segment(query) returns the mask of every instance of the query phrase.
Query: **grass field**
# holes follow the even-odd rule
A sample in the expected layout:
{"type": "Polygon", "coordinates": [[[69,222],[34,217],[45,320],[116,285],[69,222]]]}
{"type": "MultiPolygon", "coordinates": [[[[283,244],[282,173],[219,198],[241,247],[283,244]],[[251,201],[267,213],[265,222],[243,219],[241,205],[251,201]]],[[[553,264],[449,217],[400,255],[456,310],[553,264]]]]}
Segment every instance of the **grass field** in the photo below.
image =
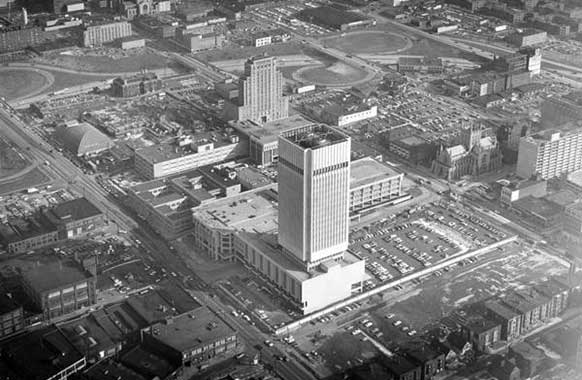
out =
{"type": "Polygon", "coordinates": [[[12,147],[7,143],[4,140],[0,139],[0,179],[17,173],[22,170],[29,165],[29,162],[12,147]]]}
{"type": "Polygon", "coordinates": [[[404,49],[408,46],[412,46],[410,40],[403,36],[398,35],[394,33],[390,33],[379,31],[352,33],[342,37],[336,37],[324,40],[327,46],[349,53],[359,54],[366,53],[384,53],[395,52],[404,49]]]}
{"type": "Polygon", "coordinates": [[[168,63],[166,58],[157,54],[148,52],[143,54],[136,55],[115,59],[105,56],[99,56],[87,55],[83,56],[61,55],[53,56],[41,62],[64,68],[81,71],[101,73],[109,73],[134,72],[143,69],[157,69],[166,67],[168,63]]]}
{"type": "Polygon", "coordinates": [[[312,83],[322,85],[348,85],[353,82],[361,80],[365,78],[367,74],[365,71],[345,64],[341,62],[337,62],[333,64],[325,67],[320,66],[314,67],[309,67],[302,69],[296,73],[296,77],[308,83],[312,83]]]}
{"type": "Polygon", "coordinates": [[[48,83],[47,78],[43,75],[31,70],[10,69],[6,70],[0,70],[0,96],[10,100],[24,96],[40,89],[48,83]]]}
{"type": "Polygon", "coordinates": [[[5,182],[0,183],[0,195],[7,194],[23,190],[28,188],[37,186],[44,183],[48,182],[50,178],[46,175],[38,168],[34,168],[29,172],[22,176],[5,182]]]}

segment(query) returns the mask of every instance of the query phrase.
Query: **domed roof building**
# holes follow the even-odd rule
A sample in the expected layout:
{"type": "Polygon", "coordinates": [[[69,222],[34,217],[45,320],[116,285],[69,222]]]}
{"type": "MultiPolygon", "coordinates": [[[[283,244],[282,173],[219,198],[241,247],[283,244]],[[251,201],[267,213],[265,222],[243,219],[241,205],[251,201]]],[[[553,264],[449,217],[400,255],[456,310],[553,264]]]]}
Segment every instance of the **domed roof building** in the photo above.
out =
{"type": "Polygon", "coordinates": [[[78,156],[83,156],[92,155],[107,150],[113,146],[112,140],[93,126],[85,122],[80,123],[76,122],[68,122],[63,125],[58,127],[56,131],[56,138],[62,143],[63,148],[78,156]]]}

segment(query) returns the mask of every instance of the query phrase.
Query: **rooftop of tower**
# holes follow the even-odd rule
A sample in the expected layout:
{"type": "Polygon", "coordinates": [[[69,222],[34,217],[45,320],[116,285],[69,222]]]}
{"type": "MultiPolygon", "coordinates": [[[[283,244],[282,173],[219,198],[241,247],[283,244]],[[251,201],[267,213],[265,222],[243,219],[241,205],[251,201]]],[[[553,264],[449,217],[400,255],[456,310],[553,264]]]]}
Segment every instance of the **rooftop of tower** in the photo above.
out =
{"type": "Polygon", "coordinates": [[[341,132],[324,124],[316,124],[301,128],[300,128],[283,133],[282,138],[283,138],[295,144],[304,149],[316,149],[331,145],[340,142],[346,141],[350,138],[341,132]]]}

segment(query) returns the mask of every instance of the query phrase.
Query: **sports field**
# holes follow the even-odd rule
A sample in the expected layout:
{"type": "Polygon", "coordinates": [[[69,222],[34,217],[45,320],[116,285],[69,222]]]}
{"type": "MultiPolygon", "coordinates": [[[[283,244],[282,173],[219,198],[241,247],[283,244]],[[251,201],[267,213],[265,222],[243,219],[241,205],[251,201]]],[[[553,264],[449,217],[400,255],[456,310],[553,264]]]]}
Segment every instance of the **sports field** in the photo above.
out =
{"type": "Polygon", "coordinates": [[[23,69],[9,68],[11,69],[0,69],[0,96],[10,100],[25,96],[36,92],[43,89],[46,86],[50,84],[50,77],[40,71],[38,71],[23,69]]]}
{"type": "Polygon", "coordinates": [[[378,31],[366,31],[364,32],[357,32],[348,34],[344,36],[329,38],[324,40],[327,46],[349,53],[359,54],[374,53],[396,53],[411,48],[413,45],[411,40],[404,36],[394,33],[378,31]]]}

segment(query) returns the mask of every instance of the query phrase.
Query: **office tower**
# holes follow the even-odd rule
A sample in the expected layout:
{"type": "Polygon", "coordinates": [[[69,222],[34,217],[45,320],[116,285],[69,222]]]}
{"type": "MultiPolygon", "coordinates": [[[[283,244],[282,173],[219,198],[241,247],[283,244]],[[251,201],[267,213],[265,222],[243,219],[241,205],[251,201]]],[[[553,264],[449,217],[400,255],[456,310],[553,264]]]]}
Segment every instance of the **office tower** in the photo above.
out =
{"type": "Polygon", "coordinates": [[[578,170],[582,169],[582,126],[572,130],[566,131],[547,130],[531,136],[525,137],[520,140],[518,155],[516,174],[521,177],[528,179],[533,176],[537,175],[544,179],[549,179],[578,170]]]}
{"type": "Polygon", "coordinates": [[[248,60],[245,64],[245,71],[239,82],[239,93],[238,98],[235,103],[228,104],[227,109],[228,118],[231,120],[250,120],[260,124],[266,123],[270,121],[282,119],[288,117],[288,98],[282,95],[284,82],[282,74],[277,68],[277,62],[275,57],[268,57],[264,58],[253,58],[248,60]]]}
{"type": "Polygon", "coordinates": [[[282,133],[279,139],[279,158],[278,177],[279,199],[279,231],[278,240],[283,249],[303,262],[308,270],[322,262],[332,259],[340,260],[348,246],[349,212],[350,153],[351,141],[348,136],[326,125],[311,125],[282,133]]]}

